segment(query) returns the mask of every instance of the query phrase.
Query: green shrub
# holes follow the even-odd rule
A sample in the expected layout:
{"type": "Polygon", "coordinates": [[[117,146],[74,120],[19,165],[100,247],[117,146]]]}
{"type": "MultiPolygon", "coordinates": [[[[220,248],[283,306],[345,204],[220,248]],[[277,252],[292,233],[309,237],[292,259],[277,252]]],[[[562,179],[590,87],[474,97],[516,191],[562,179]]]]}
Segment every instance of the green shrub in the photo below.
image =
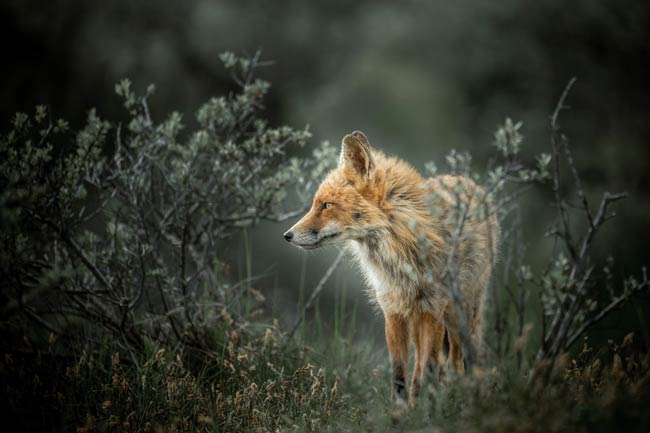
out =
{"type": "MultiPolygon", "coordinates": [[[[91,109],[85,127],[75,135],[64,120],[53,120],[45,107],[37,107],[34,114],[17,113],[8,132],[0,138],[0,209],[1,223],[0,278],[7,287],[2,293],[3,348],[7,354],[32,353],[39,357],[38,363],[3,363],[3,372],[11,377],[19,369],[21,377],[55,376],[66,370],[66,379],[48,381],[48,394],[69,421],[85,432],[93,427],[102,429],[147,430],[161,424],[172,431],[203,430],[214,427],[231,431],[269,431],[288,421],[326,417],[334,404],[333,378],[327,378],[313,366],[304,364],[285,345],[279,350],[280,329],[255,321],[254,311],[264,297],[246,281],[234,281],[223,261],[231,235],[262,220],[285,220],[303,211],[285,211],[284,199],[292,190],[305,195],[333,161],[334,151],[326,143],[315,150],[313,157],[302,159],[291,155],[309,139],[309,131],[269,126],[263,117],[263,98],[270,84],[253,76],[260,56],[244,60],[227,53],[221,57],[238,86],[238,93],[212,98],[197,111],[194,128],[187,130],[179,113],[172,113],[160,123],[153,120],[148,105],[153,86],[142,97],[135,94],[128,79],[116,85],[116,92],[123,98],[128,117],[126,124],[106,122],[91,109]],[[47,339],[62,342],[53,347],[47,339]],[[44,357],[57,362],[42,363],[44,357]]],[[[6,394],[16,411],[38,396],[16,382],[6,394]]]]}

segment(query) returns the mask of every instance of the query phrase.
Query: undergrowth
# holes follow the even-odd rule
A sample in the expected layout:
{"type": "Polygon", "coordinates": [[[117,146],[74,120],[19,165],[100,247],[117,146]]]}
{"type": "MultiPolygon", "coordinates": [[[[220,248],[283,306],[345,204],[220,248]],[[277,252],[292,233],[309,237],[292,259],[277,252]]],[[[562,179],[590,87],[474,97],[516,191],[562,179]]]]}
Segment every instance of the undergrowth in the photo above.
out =
{"type": "MultiPolygon", "coordinates": [[[[0,365],[5,395],[11,395],[10,409],[15,415],[25,414],[25,408],[38,403],[45,417],[53,421],[50,431],[102,432],[107,431],[303,432],[308,431],[352,432],[428,431],[525,432],[581,432],[648,431],[650,416],[646,409],[650,399],[650,354],[636,351],[632,334],[599,350],[590,347],[586,339],[582,350],[572,356],[564,355],[553,365],[542,366],[550,377],[546,383],[517,368],[515,358],[501,360],[464,377],[447,370],[440,378],[430,377],[416,408],[400,412],[390,400],[390,366],[383,346],[362,340],[368,329],[357,328],[354,309],[340,318],[338,331],[320,318],[305,324],[299,337],[289,341],[276,321],[273,326],[248,326],[214,330],[214,352],[207,352],[179,346],[176,350],[166,350],[151,341],[144,355],[136,359],[109,349],[110,341],[101,346],[85,345],[72,357],[64,342],[51,336],[46,348],[38,349],[25,338],[19,356],[6,354],[0,365]]],[[[26,418],[20,422],[25,432],[42,425],[42,420],[26,418]]],[[[345,312],[345,298],[333,308],[345,312]]]]}
{"type": "MultiPolygon", "coordinates": [[[[340,432],[428,432],[606,432],[621,431],[642,432],[650,429],[650,414],[646,409],[650,403],[650,353],[640,351],[634,343],[634,334],[630,333],[620,343],[610,341],[608,346],[596,349],[585,338],[582,349],[573,354],[565,354],[552,365],[541,363],[537,365],[545,374],[546,380],[531,375],[531,369],[518,367],[516,356],[491,361],[485,366],[476,368],[472,375],[460,376],[447,369],[438,377],[429,376],[428,381],[416,407],[405,411],[394,406],[390,399],[390,367],[385,348],[367,343],[353,342],[368,331],[349,328],[350,339],[327,339],[314,341],[319,362],[336,373],[340,379],[339,392],[344,402],[340,412],[321,427],[321,431],[340,432]]],[[[377,327],[382,325],[377,317],[377,327]]]]}

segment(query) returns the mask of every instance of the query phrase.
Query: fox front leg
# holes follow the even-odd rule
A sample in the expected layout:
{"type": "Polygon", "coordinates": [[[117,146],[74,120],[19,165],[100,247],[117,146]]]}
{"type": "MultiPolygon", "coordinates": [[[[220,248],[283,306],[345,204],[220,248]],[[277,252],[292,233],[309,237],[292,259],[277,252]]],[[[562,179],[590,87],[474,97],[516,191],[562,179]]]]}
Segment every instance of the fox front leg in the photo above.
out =
{"type": "Polygon", "coordinates": [[[415,359],[414,370],[409,395],[409,406],[415,406],[418,395],[423,383],[425,373],[439,367],[439,362],[445,331],[444,325],[443,321],[428,313],[416,314],[411,318],[411,334],[415,349],[415,359]]]}
{"type": "Polygon", "coordinates": [[[407,321],[403,316],[394,314],[387,314],[385,317],[385,325],[386,341],[392,364],[392,378],[391,385],[393,400],[399,405],[407,405],[407,396],[406,383],[409,354],[409,333],[407,321]]]}

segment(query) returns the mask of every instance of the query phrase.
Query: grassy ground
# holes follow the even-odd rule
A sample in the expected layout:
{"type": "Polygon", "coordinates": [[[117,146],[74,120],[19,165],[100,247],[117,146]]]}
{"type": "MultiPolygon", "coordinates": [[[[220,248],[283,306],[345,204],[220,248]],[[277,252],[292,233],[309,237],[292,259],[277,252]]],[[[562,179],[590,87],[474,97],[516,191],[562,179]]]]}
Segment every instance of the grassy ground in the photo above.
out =
{"type": "Polygon", "coordinates": [[[64,343],[51,338],[43,351],[25,339],[22,351],[5,355],[0,366],[7,405],[21,431],[166,431],[325,431],[338,432],[501,431],[505,432],[622,431],[648,431],[650,416],[646,409],[650,399],[650,357],[634,353],[631,335],[623,343],[598,350],[587,349],[573,358],[564,357],[554,366],[540,366],[542,380],[532,380],[505,358],[462,378],[448,372],[440,381],[430,380],[416,408],[399,413],[389,400],[389,364],[383,346],[354,342],[355,314],[340,302],[331,322],[323,322],[317,313],[293,341],[287,340],[277,325],[232,325],[214,331],[214,351],[205,352],[180,346],[170,350],[152,342],[145,356],[137,358],[110,349],[108,340],[100,346],[87,345],[73,356],[64,343]]]}
{"type": "MultiPolygon", "coordinates": [[[[398,410],[391,402],[389,385],[390,369],[385,347],[371,343],[353,343],[355,317],[353,312],[345,313],[345,307],[337,304],[334,323],[348,322],[334,327],[331,335],[325,336],[321,330],[325,325],[317,320],[310,326],[316,336],[305,340],[313,342],[313,350],[308,352],[308,358],[338,377],[341,403],[338,412],[318,428],[323,431],[414,432],[427,431],[518,432],[647,431],[650,426],[650,416],[645,409],[650,401],[650,354],[640,354],[635,348],[633,334],[629,334],[620,344],[610,342],[607,347],[591,348],[586,344],[577,354],[563,356],[553,365],[536,364],[534,369],[517,367],[519,363],[515,355],[490,360],[471,375],[459,376],[447,370],[441,378],[430,377],[416,407],[406,411],[398,410]],[[537,376],[531,379],[533,369],[537,376]]],[[[360,335],[368,335],[372,331],[359,329],[360,335]]]]}

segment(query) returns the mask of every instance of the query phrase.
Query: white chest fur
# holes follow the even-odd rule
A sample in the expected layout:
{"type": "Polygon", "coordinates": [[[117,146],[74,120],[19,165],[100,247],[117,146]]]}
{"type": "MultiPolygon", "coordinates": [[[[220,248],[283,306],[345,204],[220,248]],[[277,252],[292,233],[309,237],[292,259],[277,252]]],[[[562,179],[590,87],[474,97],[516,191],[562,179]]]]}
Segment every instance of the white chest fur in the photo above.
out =
{"type": "Polygon", "coordinates": [[[369,290],[371,300],[377,304],[385,314],[393,314],[410,315],[415,311],[428,312],[439,315],[446,304],[444,300],[445,296],[430,283],[426,282],[424,277],[420,275],[405,262],[392,254],[390,250],[386,250],[382,244],[376,245],[377,250],[371,252],[367,246],[355,241],[350,241],[350,248],[357,260],[369,290]]]}

